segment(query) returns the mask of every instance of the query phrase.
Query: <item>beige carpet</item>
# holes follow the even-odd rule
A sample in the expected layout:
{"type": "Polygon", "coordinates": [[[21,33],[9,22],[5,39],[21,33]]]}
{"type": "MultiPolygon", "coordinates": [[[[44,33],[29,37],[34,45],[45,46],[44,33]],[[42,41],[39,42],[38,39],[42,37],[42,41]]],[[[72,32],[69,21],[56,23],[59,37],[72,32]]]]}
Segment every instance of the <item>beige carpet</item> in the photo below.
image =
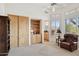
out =
{"type": "Polygon", "coordinates": [[[12,48],[9,53],[8,55],[11,56],[79,56],[79,50],[78,50],[71,52],[67,50],[61,48],[55,43],[45,43],[43,44],[37,44],[30,46],[26,47],[12,48]]]}
{"type": "Polygon", "coordinates": [[[48,52],[49,54],[47,55],[54,56],[79,56],[79,49],[72,52],[69,51],[65,49],[61,48],[55,43],[45,43],[48,48],[48,52]]]}

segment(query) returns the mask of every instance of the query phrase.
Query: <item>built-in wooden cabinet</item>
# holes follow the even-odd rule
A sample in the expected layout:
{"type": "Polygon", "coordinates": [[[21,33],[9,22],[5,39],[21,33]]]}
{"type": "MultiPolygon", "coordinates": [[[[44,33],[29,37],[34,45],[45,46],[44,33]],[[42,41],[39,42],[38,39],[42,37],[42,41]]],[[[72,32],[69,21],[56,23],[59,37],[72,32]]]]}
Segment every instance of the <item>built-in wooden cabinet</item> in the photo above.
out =
{"type": "Polygon", "coordinates": [[[10,31],[11,35],[10,40],[10,46],[11,48],[16,47],[24,47],[28,45],[29,45],[29,17],[21,16],[13,15],[9,15],[10,21],[10,31]]]}
{"type": "Polygon", "coordinates": [[[20,16],[19,17],[19,44],[20,48],[22,46],[23,47],[24,45],[24,47],[28,45],[29,45],[29,18],[28,17],[20,16]]]}
{"type": "Polygon", "coordinates": [[[31,27],[32,25],[31,29],[32,27],[33,33],[41,34],[40,33],[40,20],[32,20],[31,25],[32,23],[31,27]]]}
{"type": "Polygon", "coordinates": [[[42,38],[41,29],[42,31],[41,26],[41,20],[31,20],[31,32],[32,30],[31,35],[32,44],[33,44],[41,43],[42,41],[42,39],[41,36],[42,38]]]}
{"type": "Polygon", "coordinates": [[[0,55],[6,55],[8,53],[10,46],[10,30],[9,27],[10,29],[9,25],[10,26],[9,22],[10,22],[8,17],[6,16],[0,16],[0,55]]]}
{"type": "Polygon", "coordinates": [[[44,31],[44,41],[49,41],[49,35],[48,31],[44,31]]]}
{"type": "Polygon", "coordinates": [[[18,42],[18,17],[14,15],[9,15],[10,23],[10,47],[17,47],[18,45],[17,40],[18,42]]]}

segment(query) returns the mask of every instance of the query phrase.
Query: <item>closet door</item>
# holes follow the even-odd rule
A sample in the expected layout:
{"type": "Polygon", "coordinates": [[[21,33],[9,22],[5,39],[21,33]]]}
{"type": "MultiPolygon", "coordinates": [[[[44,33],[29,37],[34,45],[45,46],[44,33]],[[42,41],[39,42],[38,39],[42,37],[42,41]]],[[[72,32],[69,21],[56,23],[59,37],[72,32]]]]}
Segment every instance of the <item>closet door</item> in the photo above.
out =
{"type": "Polygon", "coordinates": [[[14,15],[9,15],[10,21],[10,48],[17,47],[18,45],[18,17],[14,15]]]}
{"type": "Polygon", "coordinates": [[[28,45],[29,45],[29,18],[28,17],[20,16],[19,17],[19,45],[20,47],[24,47],[28,45]]]}

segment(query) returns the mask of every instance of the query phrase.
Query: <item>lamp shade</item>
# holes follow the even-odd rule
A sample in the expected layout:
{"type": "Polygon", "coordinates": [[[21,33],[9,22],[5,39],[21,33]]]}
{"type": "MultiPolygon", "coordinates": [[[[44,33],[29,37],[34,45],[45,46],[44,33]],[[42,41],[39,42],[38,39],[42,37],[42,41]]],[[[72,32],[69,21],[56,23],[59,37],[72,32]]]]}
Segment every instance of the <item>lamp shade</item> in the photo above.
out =
{"type": "Polygon", "coordinates": [[[60,29],[59,30],[58,28],[57,33],[62,33],[60,29]]]}

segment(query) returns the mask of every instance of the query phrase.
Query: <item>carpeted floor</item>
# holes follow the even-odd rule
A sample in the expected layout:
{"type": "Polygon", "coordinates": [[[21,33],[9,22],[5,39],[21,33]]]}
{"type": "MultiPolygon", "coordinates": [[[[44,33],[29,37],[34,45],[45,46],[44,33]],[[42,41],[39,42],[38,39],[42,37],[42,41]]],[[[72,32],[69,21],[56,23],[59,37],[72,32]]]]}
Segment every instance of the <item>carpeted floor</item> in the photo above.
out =
{"type": "Polygon", "coordinates": [[[67,50],[61,48],[55,43],[47,43],[49,42],[42,44],[38,44],[27,47],[11,48],[13,49],[11,49],[8,55],[11,56],[79,56],[79,50],[78,50],[71,52],[67,50]]]}

